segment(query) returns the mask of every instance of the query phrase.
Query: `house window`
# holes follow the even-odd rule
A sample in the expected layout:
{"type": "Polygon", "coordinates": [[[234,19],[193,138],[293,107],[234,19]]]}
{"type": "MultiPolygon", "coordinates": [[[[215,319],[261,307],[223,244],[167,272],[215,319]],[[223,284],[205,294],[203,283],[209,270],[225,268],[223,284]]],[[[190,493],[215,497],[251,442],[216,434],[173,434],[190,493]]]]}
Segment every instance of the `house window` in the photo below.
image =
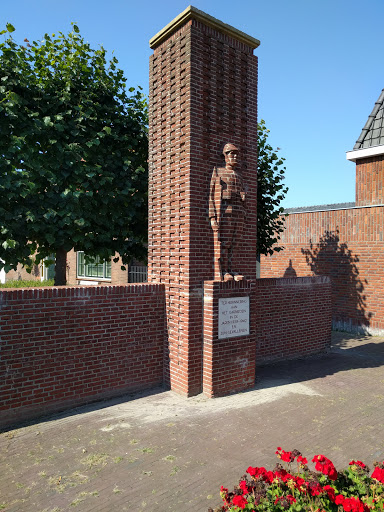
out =
{"type": "Polygon", "coordinates": [[[82,252],[77,252],[77,276],[82,277],[107,279],[111,279],[111,261],[102,261],[99,256],[95,257],[88,257],[82,252]]]}

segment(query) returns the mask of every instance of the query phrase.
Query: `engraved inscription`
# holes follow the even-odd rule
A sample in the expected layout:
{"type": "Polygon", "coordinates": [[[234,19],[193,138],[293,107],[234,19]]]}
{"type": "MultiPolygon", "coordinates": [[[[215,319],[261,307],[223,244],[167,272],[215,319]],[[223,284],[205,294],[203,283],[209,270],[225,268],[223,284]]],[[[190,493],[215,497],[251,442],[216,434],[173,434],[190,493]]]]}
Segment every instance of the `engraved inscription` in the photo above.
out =
{"type": "Polygon", "coordinates": [[[249,335],[249,297],[234,297],[236,298],[219,299],[218,337],[220,339],[224,338],[237,337],[249,335]]]}

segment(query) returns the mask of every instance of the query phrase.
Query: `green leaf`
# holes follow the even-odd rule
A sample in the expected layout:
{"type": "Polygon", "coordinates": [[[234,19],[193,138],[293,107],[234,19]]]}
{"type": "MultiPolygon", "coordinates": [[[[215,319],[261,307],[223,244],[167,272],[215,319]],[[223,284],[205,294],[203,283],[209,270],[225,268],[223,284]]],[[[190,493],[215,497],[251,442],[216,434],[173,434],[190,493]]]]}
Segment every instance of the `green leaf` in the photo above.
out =
{"type": "Polygon", "coordinates": [[[75,33],[79,33],[80,31],[77,25],[73,25],[73,28],[75,33]]]}
{"type": "Polygon", "coordinates": [[[2,247],[5,249],[6,249],[10,248],[11,249],[15,248],[16,244],[16,242],[15,240],[7,239],[6,241],[2,243],[2,247]]]}
{"type": "Polygon", "coordinates": [[[15,31],[15,27],[10,23],[7,23],[6,26],[7,31],[10,33],[14,32],[15,31]]]}

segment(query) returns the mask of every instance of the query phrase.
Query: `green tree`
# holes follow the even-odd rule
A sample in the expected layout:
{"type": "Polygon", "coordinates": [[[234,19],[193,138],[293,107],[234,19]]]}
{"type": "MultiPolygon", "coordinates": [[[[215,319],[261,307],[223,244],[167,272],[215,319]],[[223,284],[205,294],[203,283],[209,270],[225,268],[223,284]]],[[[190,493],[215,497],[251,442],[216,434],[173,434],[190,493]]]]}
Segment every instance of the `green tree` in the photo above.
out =
{"type": "Polygon", "coordinates": [[[140,90],[126,89],[126,80],[114,57],[107,63],[105,48],[91,49],[81,36],[75,23],[70,34],[45,35],[42,41],[24,41],[23,45],[17,43],[10,34],[16,29],[8,23],[0,50],[0,268],[11,269],[19,262],[29,267],[54,253],[56,258],[56,271],[55,284],[61,285],[66,283],[66,254],[73,248],[77,251],[82,250],[91,257],[99,256],[106,261],[119,252],[125,265],[132,257],[143,259],[146,254],[145,244],[147,235],[147,103],[140,90]]]}
{"type": "Polygon", "coordinates": [[[284,183],[285,166],[283,167],[285,159],[277,155],[278,149],[274,150],[268,142],[268,135],[269,131],[266,127],[264,119],[258,125],[258,171],[257,182],[258,186],[257,193],[257,249],[258,257],[262,254],[267,256],[280,251],[284,248],[278,245],[281,233],[284,231],[284,218],[283,214],[284,208],[280,204],[288,190],[284,183]]]}

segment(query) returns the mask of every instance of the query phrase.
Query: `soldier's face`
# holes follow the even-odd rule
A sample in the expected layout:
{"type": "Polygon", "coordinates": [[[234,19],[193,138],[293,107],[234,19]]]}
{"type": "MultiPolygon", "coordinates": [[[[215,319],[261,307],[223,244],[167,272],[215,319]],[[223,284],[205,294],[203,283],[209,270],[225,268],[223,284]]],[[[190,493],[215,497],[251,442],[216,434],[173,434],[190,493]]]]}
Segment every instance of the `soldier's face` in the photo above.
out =
{"type": "Polygon", "coordinates": [[[225,155],[225,159],[226,163],[230,165],[232,167],[236,167],[236,166],[238,162],[239,152],[235,150],[230,150],[232,151],[228,151],[225,155]]]}

